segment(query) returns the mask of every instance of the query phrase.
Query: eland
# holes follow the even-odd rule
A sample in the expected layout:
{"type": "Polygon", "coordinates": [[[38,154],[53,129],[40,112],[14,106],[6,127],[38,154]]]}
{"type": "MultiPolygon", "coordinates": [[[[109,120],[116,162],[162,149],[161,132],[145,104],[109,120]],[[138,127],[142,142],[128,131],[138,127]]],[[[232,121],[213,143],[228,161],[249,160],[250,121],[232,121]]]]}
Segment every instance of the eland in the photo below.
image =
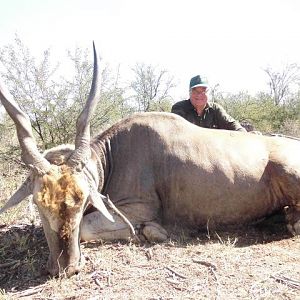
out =
{"type": "Polygon", "coordinates": [[[40,214],[50,253],[47,265],[50,274],[55,275],[65,272],[69,277],[79,271],[83,263],[83,259],[80,249],[80,241],[128,239],[132,234],[151,242],[159,242],[168,239],[167,225],[178,224],[183,227],[195,229],[206,226],[208,221],[215,226],[242,224],[257,220],[286,207],[287,227],[294,234],[300,234],[300,142],[289,138],[260,136],[241,132],[200,128],[190,123],[179,116],[169,113],[141,113],[122,120],[92,139],[90,137],[90,120],[100,97],[98,57],[94,46],[94,66],[92,86],[85,106],[77,119],[75,145],[62,145],[46,151],[43,155],[39,152],[28,117],[19,107],[4,84],[0,81],[0,97],[3,105],[15,124],[22,153],[22,160],[31,169],[26,180],[0,210],[2,212],[19,203],[31,194],[40,214]]]}

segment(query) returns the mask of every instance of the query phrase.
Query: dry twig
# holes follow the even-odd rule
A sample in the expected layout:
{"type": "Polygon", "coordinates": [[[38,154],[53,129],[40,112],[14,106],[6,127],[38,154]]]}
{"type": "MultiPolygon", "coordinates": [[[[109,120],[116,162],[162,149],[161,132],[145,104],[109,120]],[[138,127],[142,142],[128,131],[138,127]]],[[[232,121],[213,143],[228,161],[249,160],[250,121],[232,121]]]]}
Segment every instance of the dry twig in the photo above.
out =
{"type": "Polygon", "coordinates": [[[20,264],[20,261],[19,260],[15,260],[13,261],[1,264],[0,265],[0,269],[9,267],[14,266],[17,264],[20,264]]]}
{"type": "Polygon", "coordinates": [[[183,279],[187,279],[187,277],[179,273],[173,269],[167,266],[165,268],[169,271],[174,274],[178,277],[182,278],[183,279]]]}
{"type": "Polygon", "coordinates": [[[295,289],[300,289],[300,281],[296,280],[283,276],[275,275],[273,275],[269,276],[277,281],[277,282],[282,283],[290,287],[297,288],[295,289]]]}
{"type": "Polygon", "coordinates": [[[145,252],[145,254],[147,258],[147,260],[151,260],[153,256],[153,252],[152,249],[146,249],[145,252]]]}
{"type": "Polygon", "coordinates": [[[172,278],[166,278],[166,281],[172,284],[180,284],[180,280],[179,282],[178,279],[174,278],[176,279],[172,278]]]}
{"type": "Polygon", "coordinates": [[[103,288],[103,285],[100,280],[106,278],[107,282],[107,286],[111,286],[111,271],[94,271],[90,276],[99,287],[103,288]]]}
{"type": "Polygon", "coordinates": [[[42,291],[44,288],[46,284],[41,285],[36,287],[30,287],[30,288],[26,290],[21,292],[13,293],[13,295],[19,298],[23,297],[27,297],[38,293],[42,291]]]}
{"type": "Polygon", "coordinates": [[[213,264],[212,263],[201,260],[196,259],[192,259],[193,262],[198,263],[207,267],[208,267],[214,271],[218,270],[217,269],[217,267],[213,264]]]}
{"type": "Polygon", "coordinates": [[[94,278],[94,282],[100,287],[102,288],[103,287],[99,279],[98,278],[94,278]]]}

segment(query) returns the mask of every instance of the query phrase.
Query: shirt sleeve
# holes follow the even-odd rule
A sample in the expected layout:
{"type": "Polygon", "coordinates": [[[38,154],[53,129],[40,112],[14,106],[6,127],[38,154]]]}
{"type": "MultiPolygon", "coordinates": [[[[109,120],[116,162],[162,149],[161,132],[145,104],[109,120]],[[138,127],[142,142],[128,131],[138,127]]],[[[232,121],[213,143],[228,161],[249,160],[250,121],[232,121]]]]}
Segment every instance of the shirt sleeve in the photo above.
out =
{"type": "Polygon", "coordinates": [[[217,107],[216,105],[216,117],[219,129],[225,129],[230,130],[241,131],[246,132],[246,129],[241,126],[239,122],[229,115],[222,106],[218,105],[217,107]]]}

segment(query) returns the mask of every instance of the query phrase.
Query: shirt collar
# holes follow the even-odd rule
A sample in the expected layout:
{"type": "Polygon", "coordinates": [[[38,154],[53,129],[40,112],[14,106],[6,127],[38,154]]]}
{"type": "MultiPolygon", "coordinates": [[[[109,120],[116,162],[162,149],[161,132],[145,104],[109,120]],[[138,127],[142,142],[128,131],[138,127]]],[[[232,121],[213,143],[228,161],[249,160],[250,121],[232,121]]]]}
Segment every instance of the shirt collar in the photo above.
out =
{"type": "MultiPolygon", "coordinates": [[[[212,107],[212,106],[208,101],[204,109],[204,111],[206,111],[212,107]]],[[[189,106],[191,107],[188,107],[192,110],[196,110],[195,109],[190,100],[189,98],[189,106]]]]}

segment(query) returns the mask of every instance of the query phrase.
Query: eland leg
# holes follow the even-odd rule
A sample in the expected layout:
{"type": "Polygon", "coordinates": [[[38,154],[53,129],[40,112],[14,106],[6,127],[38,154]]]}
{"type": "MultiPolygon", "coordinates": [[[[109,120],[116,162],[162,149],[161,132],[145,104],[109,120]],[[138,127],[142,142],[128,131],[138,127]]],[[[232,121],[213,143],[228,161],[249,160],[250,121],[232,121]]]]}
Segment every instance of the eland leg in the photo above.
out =
{"type": "Polygon", "coordinates": [[[81,224],[81,231],[80,236],[82,241],[103,240],[111,241],[114,240],[129,240],[131,236],[130,227],[119,217],[114,215],[115,222],[112,222],[105,218],[102,213],[98,211],[94,211],[94,212],[84,215],[81,224]]]}
{"type": "MultiPolygon", "coordinates": [[[[80,235],[82,241],[103,240],[109,241],[116,240],[129,240],[133,237],[129,225],[125,223],[123,219],[118,216],[114,215],[115,222],[111,222],[104,217],[99,211],[95,211],[84,216],[81,225],[81,231],[80,235]]],[[[130,221],[133,227],[137,230],[136,234],[137,234],[140,240],[146,240],[150,242],[161,242],[165,241],[168,237],[168,233],[162,226],[155,222],[133,222],[131,219],[130,221]]]]}
{"type": "Polygon", "coordinates": [[[147,241],[152,242],[161,242],[165,241],[168,237],[168,233],[167,232],[162,226],[155,222],[145,222],[141,232],[144,237],[145,237],[147,241]]]}

